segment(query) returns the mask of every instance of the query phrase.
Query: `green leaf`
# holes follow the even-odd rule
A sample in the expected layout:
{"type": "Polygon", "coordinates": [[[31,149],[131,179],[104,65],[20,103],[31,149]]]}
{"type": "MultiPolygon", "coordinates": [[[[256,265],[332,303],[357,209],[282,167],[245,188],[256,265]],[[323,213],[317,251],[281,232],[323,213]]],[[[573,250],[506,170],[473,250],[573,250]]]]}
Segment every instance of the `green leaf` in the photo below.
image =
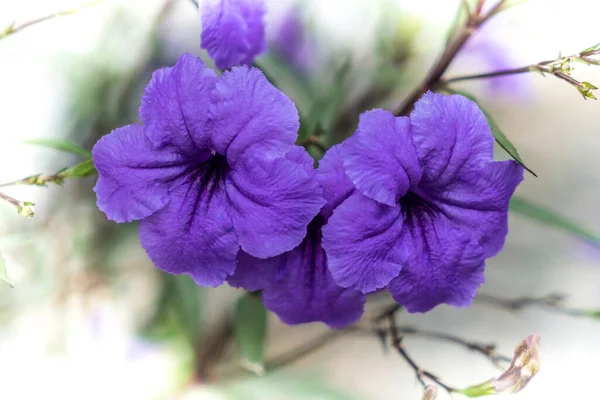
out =
{"type": "Polygon", "coordinates": [[[3,258],[1,254],[0,255],[0,280],[4,281],[5,283],[14,288],[14,286],[12,282],[8,277],[7,270],[4,259],[3,258]]]}
{"type": "Polygon", "coordinates": [[[190,346],[195,346],[200,330],[202,318],[202,287],[197,286],[188,275],[176,275],[161,273],[161,283],[160,293],[155,305],[153,316],[142,330],[143,334],[150,339],[163,340],[177,337],[184,338],[190,346]]]}
{"type": "Polygon", "coordinates": [[[235,335],[240,349],[241,355],[245,362],[247,368],[260,375],[264,372],[264,349],[266,334],[267,313],[261,301],[260,297],[254,294],[248,293],[238,299],[235,307],[234,320],[234,325],[235,335]]]}
{"type": "Polygon", "coordinates": [[[67,140],[53,139],[37,138],[39,139],[28,139],[23,142],[27,144],[37,145],[50,148],[61,151],[73,154],[80,156],[84,158],[92,158],[92,152],[67,140]]]}
{"type": "Polygon", "coordinates": [[[348,81],[351,64],[347,59],[336,72],[332,84],[327,92],[327,95],[312,102],[308,112],[301,117],[301,122],[297,141],[298,145],[303,143],[310,138],[313,133],[320,129],[327,131],[331,130],[333,124],[338,117],[339,109],[342,104],[348,89],[348,81]]]}
{"type": "Polygon", "coordinates": [[[595,234],[591,231],[581,226],[577,223],[566,217],[555,212],[527,200],[519,196],[513,196],[510,202],[510,212],[517,213],[552,227],[565,231],[582,239],[592,242],[593,244],[600,245],[600,237],[595,234]]]}
{"type": "Polygon", "coordinates": [[[320,123],[324,130],[329,131],[338,116],[338,113],[347,93],[351,69],[351,61],[348,57],[335,73],[333,82],[328,91],[328,95],[324,98],[320,118],[320,123]]]}
{"type": "Polygon", "coordinates": [[[80,177],[84,177],[92,175],[97,173],[92,159],[88,159],[77,164],[71,167],[59,171],[58,175],[63,178],[80,177]]]}
{"type": "Polygon", "coordinates": [[[303,76],[297,73],[280,57],[274,53],[269,53],[256,59],[254,64],[260,69],[271,83],[280,90],[287,94],[293,100],[301,114],[307,113],[310,109],[313,103],[314,95],[312,86],[310,81],[303,76]]]}
{"type": "Polygon", "coordinates": [[[517,150],[507,137],[505,135],[493,119],[491,115],[487,111],[481,107],[481,105],[474,96],[466,92],[458,91],[451,89],[450,92],[461,95],[476,103],[481,110],[485,116],[487,120],[493,135],[497,143],[516,161],[526,170],[534,176],[537,177],[537,174],[525,165],[519,154],[517,150]]]}

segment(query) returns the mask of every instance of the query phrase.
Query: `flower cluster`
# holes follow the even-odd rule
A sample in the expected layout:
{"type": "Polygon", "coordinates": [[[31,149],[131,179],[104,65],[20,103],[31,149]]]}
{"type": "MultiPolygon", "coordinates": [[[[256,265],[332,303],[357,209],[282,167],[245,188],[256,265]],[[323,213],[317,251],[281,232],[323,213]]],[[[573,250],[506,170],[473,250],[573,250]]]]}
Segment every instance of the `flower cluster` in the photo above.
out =
{"type": "Polygon", "coordinates": [[[344,169],[353,189],[337,208],[323,232],[323,244],[328,257],[330,270],[338,285],[368,293],[387,286],[394,298],[410,312],[424,312],[442,303],[458,306],[470,305],[476,290],[484,280],[484,261],[502,249],[507,230],[508,203],[516,187],[523,178],[523,168],[513,161],[493,161],[494,140],[485,117],[476,104],[459,95],[447,96],[428,92],[418,101],[410,117],[395,117],[387,111],[373,110],[362,114],[356,133],[341,145],[344,169]]]}
{"type": "MultiPolygon", "coordinates": [[[[198,285],[217,286],[227,281],[232,286],[262,291],[264,305],[289,324],[320,321],[332,327],[345,327],[361,317],[366,294],[385,288],[410,312],[424,312],[442,303],[458,306],[469,305],[484,277],[484,261],[501,250],[506,236],[508,201],[523,176],[523,168],[513,161],[493,161],[493,138],[484,115],[474,103],[464,97],[427,93],[420,99],[410,117],[397,117],[382,109],[363,113],[355,135],[328,150],[317,167],[304,148],[295,145],[300,120],[293,102],[267,80],[260,70],[244,66],[225,71],[220,78],[199,59],[185,53],[174,66],[157,70],[145,90],[139,114],[142,125],[132,124],[115,130],[96,143],[92,154],[99,176],[95,189],[98,207],[114,222],[139,221],[140,242],[157,267],[173,274],[189,274],[198,285]]],[[[225,0],[205,5],[203,43],[220,68],[250,61],[260,48],[264,27],[258,22],[264,12],[261,1],[225,0]]]]}

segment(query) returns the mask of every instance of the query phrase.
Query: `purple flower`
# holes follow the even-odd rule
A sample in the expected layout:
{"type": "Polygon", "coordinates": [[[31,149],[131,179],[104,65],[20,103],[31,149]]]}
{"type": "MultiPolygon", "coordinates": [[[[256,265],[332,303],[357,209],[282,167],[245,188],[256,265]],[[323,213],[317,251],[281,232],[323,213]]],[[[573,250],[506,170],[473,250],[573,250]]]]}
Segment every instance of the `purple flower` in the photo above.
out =
{"type": "Polygon", "coordinates": [[[139,113],[144,126],[133,124],[117,129],[105,136],[93,148],[93,158],[100,177],[95,187],[98,207],[112,220],[119,222],[140,220],[139,233],[142,246],[157,267],[174,274],[188,273],[199,285],[218,286],[235,271],[240,248],[252,256],[262,258],[271,257],[293,249],[304,239],[307,225],[319,211],[324,202],[312,169],[308,169],[302,158],[310,158],[301,148],[294,146],[299,124],[297,111],[291,100],[271,85],[258,69],[237,66],[219,78],[197,58],[184,53],[174,67],[157,70],[145,90],[139,113]]]}
{"type": "Polygon", "coordinates": [[[428,92],[418,101],[410,117],[395,117],[387,111],[373,110],[362,115],[357,132],[342,144],[345,172],[355,188],[335,210],[323,230],[323,244],[334,280],[342,286],[368,293],[387,286],[394,298],[410,312],[425,312],[442,303],[458,306],[470,305],[477,289],[484,280],[484,260],[498,253],[503,246],[507,228],[508,202],[516,187],[523,178],[523,168],[513,161],[493,161],[494,141],[485,117],[475,104],[462,96],[445,96],[428,92]]]}
{"type": "Polygon", "coordinates": [[[282,19],[270,46],[278,55],[294,69],[299,72],[305,72],[311,68],[315,61],[316,49],[316,45],[306,28],[301,17],[302,13],[300,5],[296,4],[288,10],[282,19]]]}
{"type": "Polygon", "coordinates": [[[240,251],[238,267],[235,274],[227,279],[232,286],[253,290],[264,289],[262,296],[265,307],[277,314],[282,321],[289,324],[296,324],[319,321],[325,323],[333,328],[342,328],[358,320],[362,314],[366,296],[359,291],[341,287],[335,283],[327,266],[327,257],[321,245],[321,229],[341,199],[354,190],[349,179],[345,176],[340,152],[337,146],[328,151],[327,155],[321,160],[317,175],[327,202],[319,214],[309,225],[306,237],[298,247],[284,254],[267,259],[257,259],[240,251]]]}
{"type": "Polygon", "coordinates": [[[204,0],[201,10],[202,29],[201,40],[201,47],[207,51],[219,69],[226,69],[236,65],[245,64],[251,64],[256,56],[266,50],[265,30],[264,21],[265,9],[264,0],[204,0]]]}

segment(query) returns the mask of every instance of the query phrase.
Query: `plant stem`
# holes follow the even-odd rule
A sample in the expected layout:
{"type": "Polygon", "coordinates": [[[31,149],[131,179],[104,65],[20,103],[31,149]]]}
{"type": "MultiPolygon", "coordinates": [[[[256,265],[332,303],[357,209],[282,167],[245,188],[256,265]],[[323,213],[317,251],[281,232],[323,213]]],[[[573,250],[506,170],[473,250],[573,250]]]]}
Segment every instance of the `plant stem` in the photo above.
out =
{"type": "Polygon", "coordinates": [[[453,343],[479,353],[489,358],[492,363],[500,367],[500,362],[505,362],[510,363],[513,358],[495,353],[495,346],[491,345],[484,345],[469,341],[456,336],[444,333],[424,330],[406,326],[405,328],[401,326],[396,328],[398,332],[404,335],[413,335],[419,337],[436,339],[453,343]]]}
{"type": "MultiPolygon", "coordinates": [[[[394,110],[394,115],[407,115],[412,109],[415,102],[425,93],[429,90],[437,86],[442,77],[457,55],[472,35],[486,23],[492,16],[496,14],[501,6],[505,2],[501,1],[485,15],[481,14],[484,1],[480,0],[477,4],[474,11],[468,15],[466,21],[462,24],[454,38],[450,40],[436,63],[432,67],[423,81],[401,105],[398,109],[394,110]]],[[[463,3],[459,7],[464,7],[463,3]]]]}
{"type": "Polygon", "coordinates": [[[104,0],[97,0],[92,2],[73,9],[65,10],[61,11],[41,17],[16,25],[14,22],[7,27],[7,28],[0,32],[0,40],[26,28],[37,24],[57,17],[69,15],[73,14],[81,10],[89,7],[94,6],[102,2],[104,0]]]}
{"type": "Polygon", "coordinates": [[[594,317],[596,318],[600,316],[600,310],[593,310],[564,307],[561,304],[565,296],[558,294],[551,294],[541,297],[532,297],[526,296],[510,299],[499,298],[491,295],[483,294],[479,294],[475,299],[510,311],[519,311],[528,306],[537,306],[566,315],[577,317],[594,317]]]}
{"type": "Polygon", "coordinates": [[[498,71],[471,75],[467,75],[455,77],[443,80],[441,83],[443,85],[461,81],[480,79],[502,76],[518,74],[535,71],[536,70],[535,66],[528,66],[512,69],[498,71]]]}
{"type": "Polygon", "coordinates": [[[445,384],[435,375],[425,370],[421,369],[418,365],[406,351],[402,345],[403,336],[401,335],[398,327],[396,326],[395,315],[391,314],[389,317],[390,329],[390,333],[392,337],[392,345],[398,352],[401,356],[413,370],[418,381],[422,386],[424,390],[427,390],[427,385],[424,379],[426,377],[443,388],[449,393],[455,392],[456,389],[445,384]]]}
{"type": "Polygon", "coordinates": [[[18,208],[20,208],[22,203],[19,201],[1,192],[0,193],[0,198],[4,200],[18,208]]]}

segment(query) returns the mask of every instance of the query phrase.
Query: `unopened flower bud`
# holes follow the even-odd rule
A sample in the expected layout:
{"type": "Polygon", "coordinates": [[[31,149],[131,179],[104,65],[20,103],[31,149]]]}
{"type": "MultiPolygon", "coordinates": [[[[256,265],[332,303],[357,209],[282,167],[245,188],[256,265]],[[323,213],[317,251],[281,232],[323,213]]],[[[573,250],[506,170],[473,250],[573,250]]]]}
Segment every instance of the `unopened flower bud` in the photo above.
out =
{"type": "Polygon", "coordinates": [[[438,390],[437,386],[427,386],[427,387],[424,394],[423,400],[433,400],[437,399],[437,394],[438,390]]]}
{"type": "Polygon", "coordinates": [[[18,213],[24,217],[28,219],[32,218],[33,217],[35,213],[34,206],[36,204],[29,202],[20,202],[17,208],[18,213]]]}
{"type": "Polygon", "coordinates": [[[513,359],[509,368],[501,376],[487,381],[481,384],[469,387],[459,392],[466,396],[471,397],[477,397],[494,394],[516,393],[522,390],[539,370],[540,366],[540,334],[534,334],[527,337],[516,347],[513,359]]]}

